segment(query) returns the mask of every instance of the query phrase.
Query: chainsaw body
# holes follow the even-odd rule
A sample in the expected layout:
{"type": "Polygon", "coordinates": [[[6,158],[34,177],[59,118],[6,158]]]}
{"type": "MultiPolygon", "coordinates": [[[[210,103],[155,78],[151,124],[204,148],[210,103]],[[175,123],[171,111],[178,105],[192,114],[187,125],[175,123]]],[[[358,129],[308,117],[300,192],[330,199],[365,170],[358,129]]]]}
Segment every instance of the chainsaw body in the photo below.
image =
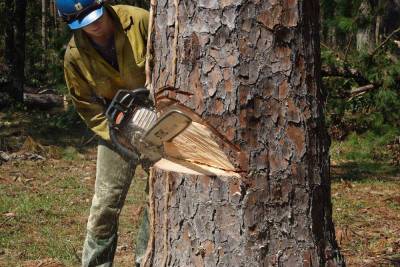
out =
{"type": "Polygon", "coordinates": [[[170,141],[185,129],[191,123],[191,119],[180,111],[176,110],[172,110],[168,111],[159,118],[149,97],[149,91],[143,88],[132,90],[119,90],[105,113],[109,123],[110,135],[111,140],[122,153],[133,159],[139,160],[139,154],[154,162],[161,158],[163,154],[163,142],[170,141]]]}

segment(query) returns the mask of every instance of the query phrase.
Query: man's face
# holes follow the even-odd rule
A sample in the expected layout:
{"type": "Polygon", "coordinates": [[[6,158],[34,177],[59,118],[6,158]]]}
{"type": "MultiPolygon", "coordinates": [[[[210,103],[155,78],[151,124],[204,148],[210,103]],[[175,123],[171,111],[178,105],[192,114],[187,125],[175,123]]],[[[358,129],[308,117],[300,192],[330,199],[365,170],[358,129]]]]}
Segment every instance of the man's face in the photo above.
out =
{"type": "Polygon", "coordinates": [[[113,33],[113,24],[107,12],[103,12],[105,13],[98,19],[92,23],[82,28],[83,31],[91,37],[107,37],[112,35],[113,33]]]}

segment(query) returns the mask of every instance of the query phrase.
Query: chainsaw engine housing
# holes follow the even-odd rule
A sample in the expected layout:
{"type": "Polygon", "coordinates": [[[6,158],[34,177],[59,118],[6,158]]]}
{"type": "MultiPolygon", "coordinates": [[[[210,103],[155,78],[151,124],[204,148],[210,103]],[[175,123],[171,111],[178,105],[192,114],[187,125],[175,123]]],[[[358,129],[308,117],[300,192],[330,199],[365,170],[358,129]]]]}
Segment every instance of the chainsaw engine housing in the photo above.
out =
{"type": "Polygon", "coordinates": [[[110,134],[110,138],[115,145],[126,154],[131,157],[139,154],[137,150],[141,145],[141,138],[145,132],[153,126],[157,119],[157,115],[154,110],[153,105],[148,96],[150,91],[142,87],[141,89],[129,90],[119,90],[113,99],[106,112],[106,116],[109,122],[110,134]]]}
{"type": "Polygon", "coordinates": [[[134,112],[130,119],[129,119],[124,127],[125,136],[129,139],[131,144],[136,147],[141,140],[142,136],[154,125],[157,120],[157,115],[155,111],[151,109],[147,108],[137,108],[134,112]]]}
{"type": "Polygon", "coordinates": [[[109,122],[111,140],[121,152],[131,158],[139,159],[139,155],[153,162],[159,160],[163,155],[163,143],[171,141],[175,137],[186,129],[192,121],[190,117],[181,111],[173,109],[166,111],[159,119],[153,107],[152,103],[148,96],[149,92],[147,89],[138,89],[131,91],[125,90],[121,90],[117,93],[106,112],[106,116],[109,122]]]}

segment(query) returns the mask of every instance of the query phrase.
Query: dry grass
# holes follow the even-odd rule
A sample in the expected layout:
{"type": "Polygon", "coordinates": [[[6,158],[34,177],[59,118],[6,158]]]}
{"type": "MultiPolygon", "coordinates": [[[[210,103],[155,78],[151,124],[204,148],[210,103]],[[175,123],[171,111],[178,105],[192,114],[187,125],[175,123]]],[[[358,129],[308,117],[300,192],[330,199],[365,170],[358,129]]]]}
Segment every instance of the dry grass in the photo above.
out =
{"type": "MultiPolygon", "coordinates": [[[[9,148],[10,143],[4,142],[11,139],[18,145],[18,154],[22,158],[9,161],[0,165],[0,266],[39,266],[43,267],[70,266],[79,266],[79,259],[85,232],[85,226],[93,190],[95,175],[95,162],[96,152],[94,146],[77,149],[84,139],[80,134],[78,139],[63,139],[62,146],[52,146],[40,138],[42,133],[36,136],[28,130],[33,124],[28,121],[17,124],[11,129],[0,128],[0,149],[9,148]],[[44,156],[45,160],[29,159],[29,153],[36,153],[44,156]]],[[[338,241],[345,256],[348,266],[400,266],[400,260],[396,263],[396,258],[400,259],[400,181],[397,170],[383,162],[377,162],[365,156],[362,162],[341,159],[345,153],[355,152],[347,145],[340,144],[333,147],[334,156],[333,167],[334,180],[332,185],[333,211],[338,241]]],[[[143,173],[139,171],[128,195],[125,207],[121,216],[119,245],[117,251],[115,266],[133,266],[134,241],[137,230],[138,219],[145,201],[143,173]]]]}
{"type": "MultiPolygon", "coordinates": [[[[84,154],[68,152],[66,157],[75,159],[48,159],[36,161],[28,160],[13,160],[0,165],[0,189],[1,193],[0,204],[0,266],[79,266],[79,259],[85,232],[85,227],[94,185],[95,175],[95,148],[87,150],[84,154]]],[[[126,205],[121,216],[119,245],[117,251],[116,266],[129,266],[128,262],[133,263],[133,242],[136,232],[137,219],[140,214],[145,197],[144,190],[145,180],[139,172],[127,198],[126,205]]]]}
{"type": "Polygon", "coordinates": [[[367,180],[360,182],[355,182],[341,181],[333,183],[333,212],[336,229],[337,239],[345,256],[348,266],[399,266],[400,262],[400,181],[389,181],[367,180]]]}

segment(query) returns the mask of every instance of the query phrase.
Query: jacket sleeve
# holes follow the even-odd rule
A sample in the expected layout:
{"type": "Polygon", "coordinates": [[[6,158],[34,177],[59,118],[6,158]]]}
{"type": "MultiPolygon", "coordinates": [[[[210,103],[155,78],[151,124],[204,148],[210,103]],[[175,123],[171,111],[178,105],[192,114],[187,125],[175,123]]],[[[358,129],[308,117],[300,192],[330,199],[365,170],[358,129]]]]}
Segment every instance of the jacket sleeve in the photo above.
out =
{"type": "Polygon", "coordinates": [[[149,12],[145,10],[141,9],[140,11],[139,22],[139,30],[142,37],[145,42],[146,44],[147,42],[148,36],[149,16],[149,12]]]}
{"type": "Polygon", "coordinates": [[[96,134],[106,141],[110,140],[109,133],[108,125],[105,116],[105,106],[99,102],[98,98],[94,94],[94,92],[89,83],[83,76],[79,71],[77,66],[76,66],[70,61],[66,60],[64,64],[64,70],[66,83],[73,103],[77,111],[80,116],[85,122],[88,127],[96,134]]]}

